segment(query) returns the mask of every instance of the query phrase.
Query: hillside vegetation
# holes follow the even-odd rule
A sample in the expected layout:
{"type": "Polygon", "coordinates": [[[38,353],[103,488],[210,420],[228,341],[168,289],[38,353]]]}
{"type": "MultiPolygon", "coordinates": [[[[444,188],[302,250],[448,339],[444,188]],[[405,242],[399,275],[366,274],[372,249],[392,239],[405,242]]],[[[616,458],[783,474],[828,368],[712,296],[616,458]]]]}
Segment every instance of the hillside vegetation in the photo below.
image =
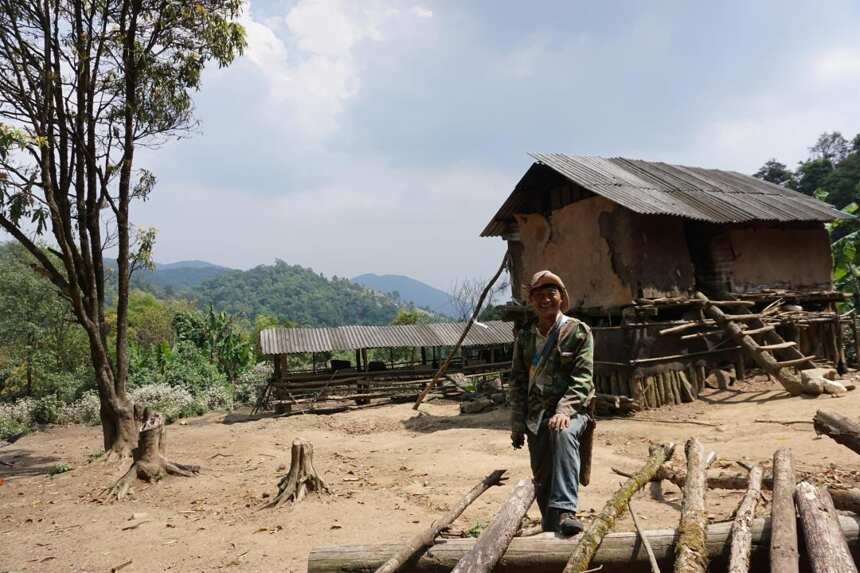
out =
{"type": "Polygon", "coordinates": [[[193,295],[203,307],[210,305],[219,310],[241,315],[252,319],[260,315],[277,317],[281,320],[309,326],[334,326],[350,324],[376,325],[389,324],[397,314],[400,305],[392,297],[371,291],[344,278],[335,277],[328,279],[310,269],[278,260],[272,265],[262,265],[246,271],[232,271],[204,282],[194,289],[193,295]]]}
{"type": "Polygon", "coordinates": [[[407,276],[390,274],[380,275],[368,273],[351,278],[352,282],[356,283],[380,293],[390,294],[399,300],[414,304],[415,306],[428,309],[438,314],[450,317],[457,316],[457,309],[454,305],[450,294],[407,276]]]}

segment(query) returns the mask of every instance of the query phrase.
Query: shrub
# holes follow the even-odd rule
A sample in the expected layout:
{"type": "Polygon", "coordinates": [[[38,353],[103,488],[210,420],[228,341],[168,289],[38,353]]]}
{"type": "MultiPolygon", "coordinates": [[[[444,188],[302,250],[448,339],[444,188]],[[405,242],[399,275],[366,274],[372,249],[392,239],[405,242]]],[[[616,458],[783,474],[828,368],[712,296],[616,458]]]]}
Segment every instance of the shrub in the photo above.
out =
{"type": "Polygon", "coordinates": [[[28,399],[22,399],[12,403],[0,404],[0,439],[4,439],[19,434],[29,432],[32,428],[33,423],[31,415],[32,407],[32,400],[28,399]]]}
{"type": "Polygon", "coordinates": [[[89,425],[96,425],[100,423],[100,402],[96,392],[87,392],[76,401],[72,403],[63,405],[61,408],[57,423],[64,424],[78,423],[89,425]]]}
{"type": "Polygon", "coordinates": [[[219,386],[210,386],[198,394],[197,399],[201,407],[204,411],[215,410],[232,410],[234,401],[233,392],[230,386],[226,383],[219,386]]]}
{"type": "Polygon", "coordinates": [[[55,424],[59,421],[63,404],[56,398],[51,396],[47,396],[34,401],[31,406],[30,417],[33,423],[40,424],[55,424]]]}
{"type": "Polygon", "coordinates": [[[135,389],[131,393],[131,398],[135,404],[145,407],[149,407],[163,414],[168,422],[184,417],[199,415],[205,411],[201,403],[196,400],[189,391],[183,388],[173,387],[166,384],[152,384],[135,389]]]}
{"type": "Polygon", "coordinates": [[[214,386],[222,386],[226,384],[226,377],[207,358],[199,349],[189,342],[183,341],[177,343],[164,369],[163,380],[168,385],[185,389],[194,394],[200,394],[208,388],[214,386]]]}
{"type": "Polygon", "coordinates": [[[238,403],[243,404],[256,404],[264,391],[267,384],[273,373],[273,369],[272,365],[266,362],[262,362],[240,375],[235,384],[234,400],[238,403]]]}

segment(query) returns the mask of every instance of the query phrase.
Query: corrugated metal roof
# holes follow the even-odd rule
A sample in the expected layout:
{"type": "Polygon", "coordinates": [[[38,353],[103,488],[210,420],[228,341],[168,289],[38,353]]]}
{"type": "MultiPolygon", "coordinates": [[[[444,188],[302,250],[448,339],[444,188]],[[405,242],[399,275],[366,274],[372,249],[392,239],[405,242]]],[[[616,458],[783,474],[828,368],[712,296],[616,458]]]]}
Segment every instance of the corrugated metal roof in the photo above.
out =
{"type": "Polygon", "coordinates": [[[536,153],[530,155],[537,161],[527,173],[482,233],[482,236],[497,236],[503,233],[505,224],[513,219],[513,214],[522,211],[528,201],[528,195],[535,187],[529,180],[537,176],[535,166],[544,165],[591,192],[602,196],[637,213],[669,215],[716,223],[741,223],[759,221],[779,222],[816,221],[824,222],[852,218],[828,204],[798,192],[737,172],[672,165],[664,163],[620,158],[607,158],[536,153]]]}
{"type": "MultiPolygon", "coordinates": [[[[276,327],[263,330],[260,334],[260,341],[263,354],[268,355],[310,352],[342,351],[366,348],[416,347],[453,346],[459,338],[466,323],[436,323],[420,325],[373,326],[346,326],[326,328],[290,328],[276,327]]],[[[464,347],[501,344],[509,344],[513,342],[513,322],[488,321],[473,325],[463,342],[464,347]]]]}

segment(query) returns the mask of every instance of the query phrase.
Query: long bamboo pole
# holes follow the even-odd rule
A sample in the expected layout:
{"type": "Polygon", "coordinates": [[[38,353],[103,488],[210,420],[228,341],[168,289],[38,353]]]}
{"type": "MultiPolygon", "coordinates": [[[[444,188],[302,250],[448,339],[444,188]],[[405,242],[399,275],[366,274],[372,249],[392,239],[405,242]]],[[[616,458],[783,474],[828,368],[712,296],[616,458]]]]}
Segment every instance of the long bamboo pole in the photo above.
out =
{"type": "Polygon", "coordinates": [[[443,377],[466,336],[479,315],[482,306],[487,295],[506,267],[509,259],[509,253],[507,250],[497,271],[487,284],[481,294],[476,304],[472,314],[459,339],[448,355],[446,359],[428,385],[419,395],[413,407],[414,411],[418,409],[423,401],[429,393],[436,385],[441,377],[443,377]]]}
{"type": "Polygon", "coordinates": [[[636,473],[631,476],[604,506],[602,510],[595,518],[580,538],[562,573],[581,573],[587,570],[594,555],[607,533],[613,528],[616,520],[626,508],[628,502],[632,496],[649,482],[662,464],[670,458],[674,451],[674,443],[650,447],[650,455],[645,465],[636,473]]]}
{"type": "Polygon", "coordinates": [[[447,527],[462,514],[465,509],[489,488],[499,484],[502,476],[507,470],[501,469],[491,473],[475,486],[460,500],[456,506],[429,527],[418,534],[382,565],[374,573],[393,573],[397,571],[416,554],[423,549],[432,545],[441,531],[447,527]]]}

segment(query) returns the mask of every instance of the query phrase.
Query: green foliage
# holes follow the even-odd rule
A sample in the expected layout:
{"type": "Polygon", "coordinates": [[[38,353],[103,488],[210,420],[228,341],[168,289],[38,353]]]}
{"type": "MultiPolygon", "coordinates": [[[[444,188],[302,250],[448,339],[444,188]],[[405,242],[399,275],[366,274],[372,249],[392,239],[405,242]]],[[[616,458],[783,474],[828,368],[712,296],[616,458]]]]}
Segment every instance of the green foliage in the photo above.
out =
{"type": "Polygon", "coordinates": [[[794,179],[794,175],[786,165],[774,159],[769,159],[754,175],[754,177],[777,184],[792,188],[797,184],[794,179]]]}
{"type": "Polygon", "coordinates": [[[215,312],[211,307],[205,312],[185,312],[176,314],[173,320],[173,324],[178,342],[188,342],[205,354],[209,361],[217,365],[218,369],[230,380],[235,380],[239,374],[253,363],[253,346],[246,335],[237,328],[232,317],[223,312],[215,312]]]}
{"type": "Polygon", "coordinates": [[[373,292],[342,278],[327,279],[311,270],[277,260],[274,265],[262,265],[247,271],[233,271],[202,283],[196,293],[201,303],[235,315],[241,315],[253,319],[262,314],[304,326],[335,326],[347,324],[369,324],[380,325],[389,324],[396,316],[399,306],[391,297],[373,292]]]}
{"type": "Polygon", "coordinates": [[[273,373],[273,366],[268,362],[261,362],[240,375],[234,386],[234,401],[241,404],[256,404],[262,395],[273,373]]]}
{"type": "Polygon", "coordinates": [[[471,528],[470,528],[465,532],[467,537],[476,538],[480,537],[480,536],[483,531],[488,525],[480,521],[476,521],[471,528]]]}
{"type": "Polygon", "coordinates": [[[183,388],[161,383],[155,383],[132,390],[132,399],[135,403],[144,407],[149,407],[163,414],[169,423],[179,418],[201,415],[206,411],[204,405],[193,396],[191,392],[183,388]]]}
{"type": "Polygon", "coordinates": [[[35,259],[16,243],[1,243],[0,248],[0,396],[30,395],[39,396],[59,393],[63,396],[75,395],[92,384],[92,374],[87,337],[81,327],[76,324],[69,304],[52,284],[33,270],[35,259]]]}
{"type": "Polygon", "coordinates": [[[73,470],[72,466],[67,463],[59,463],[51,467],[48,473],[51,476],[69,472],[73,470]]]}

